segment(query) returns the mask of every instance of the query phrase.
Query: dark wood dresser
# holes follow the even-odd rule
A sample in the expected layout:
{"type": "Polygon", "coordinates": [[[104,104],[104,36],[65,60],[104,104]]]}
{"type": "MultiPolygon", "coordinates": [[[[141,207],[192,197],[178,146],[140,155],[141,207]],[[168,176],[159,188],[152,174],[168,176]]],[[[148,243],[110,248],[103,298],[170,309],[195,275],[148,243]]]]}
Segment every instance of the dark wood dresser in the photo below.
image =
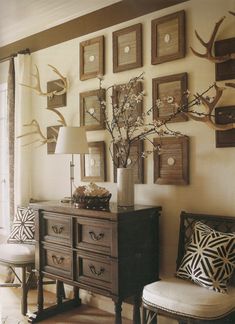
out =
{"type": "Polygon", "coordinates": [[[79,288],[109,297],[115,302],[115,324],[121,324],[121,306],[123,301],[127,299],[133,301],[133,323],[140,323],[139,307],[143,286],[158,279],[159,271],[159,219],[161,207],[147,206],[136,206],[129,208],[119,207],[111,202],[109,210],[101,211],[75,208],[71,203],[47,202],[29,204],[35,210],[36,218],[36,267],[38,278],[38,311],[28,319],[30,323],[37,322],[47,317],[80,305],[79,288]],[[57,303],[52,307],[44,309],[43,292],[43,277],[54,279],[57,283],[57,303]],[[74,286],[74,298],[66,300],[64,294],[63,283],[74,286]]]}

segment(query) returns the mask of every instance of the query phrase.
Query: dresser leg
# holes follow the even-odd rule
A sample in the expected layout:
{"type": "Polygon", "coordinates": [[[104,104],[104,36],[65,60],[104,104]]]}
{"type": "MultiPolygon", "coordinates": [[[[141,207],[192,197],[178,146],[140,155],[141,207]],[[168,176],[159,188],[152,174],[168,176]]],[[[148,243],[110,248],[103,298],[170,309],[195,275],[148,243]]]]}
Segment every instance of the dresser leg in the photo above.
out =
{"type": "Polygon", "coordinates": [[[64,283],[60,281],[57,280],[56,283],[56,289],[57,305],[58,305],[62,303],[64,298],[65,298],[65,296],[64,283]]]}
{"type": "Polygon", "coordinates": [[[79,300],[80,299],[79,292],[79,288],[76,286],[73,287],[73,292],[74,298],[75,300],[79,300]]]}
{"type": "Polygon", "coordinates": [[[115,302],[115,324],[122,324],[122,319],[121,315],[122,309],[122,301],[117,301],[119,302],[115,302]]]}
{"type": "Polygon", "coordinates": [[[141,298],[140,295],[136,295],[134,298],[133,315],[133,324],[141,324],[140,309],[141,302],[141,298]]]}

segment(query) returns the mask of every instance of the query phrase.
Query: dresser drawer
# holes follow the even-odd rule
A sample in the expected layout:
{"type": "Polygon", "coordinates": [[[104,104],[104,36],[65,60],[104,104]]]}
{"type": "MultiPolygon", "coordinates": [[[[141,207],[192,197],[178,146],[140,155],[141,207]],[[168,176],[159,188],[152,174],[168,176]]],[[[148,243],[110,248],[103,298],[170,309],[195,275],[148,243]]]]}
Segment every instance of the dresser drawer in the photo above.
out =
{"type": "Polygon", "coordinates": [[[96,252],[104,254],[115,257],[117,256],[117,246],[116,241],[117,243],[116,236],[117,231],[116,229],[116,225],[111,222],[98,219],[89,220],[82,218],[77,217],[75,221],[75,244],[76,248],[89,251],[96,252]]]}
{"type": "Polygon", "coordinates": [[[115,259],[107,258],[87,253],[80,253],[78,252],[76,256],[76,281],[92,286],[101,288],[107,290],[111,292],[115,289],[115,282],[114,278],[116,278],[117,272],[117,262],[115,259]]]}
{"type": "Polygon", "coordinates": [[[49,212],[44,212],[42,213],[43,221],[43,225],[42,240],[48,242],[54,242],[60,244],[71,246],[72,242],[72,238],[71,231],[72,233],[72,228],[71,223],[72,225],[71,216],[69,215],[67,216],[49,212]]]}
{"type": "Polygon", "coordinates": [[[73,259],[73,255],[71,250],[67,249],[59,249],[58,246],[44,244],[42,250],[42,271],[44,271],[61,276],[72,279],[73,259]]]}

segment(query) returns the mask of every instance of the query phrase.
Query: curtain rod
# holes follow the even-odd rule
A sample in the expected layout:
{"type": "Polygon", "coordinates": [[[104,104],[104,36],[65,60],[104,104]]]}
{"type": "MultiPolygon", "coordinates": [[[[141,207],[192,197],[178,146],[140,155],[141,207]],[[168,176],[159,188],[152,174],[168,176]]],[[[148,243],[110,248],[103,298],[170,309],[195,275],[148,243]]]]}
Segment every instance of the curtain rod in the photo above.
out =
{"type": "Polygon", "coordinates": [[[30,54],[30,49],[28,48],[21,50],[8,56],[4,58],[0,59],[0,63],[4,62],[11,59],[11,58],[15,57],[19,54],[30,54]]]}

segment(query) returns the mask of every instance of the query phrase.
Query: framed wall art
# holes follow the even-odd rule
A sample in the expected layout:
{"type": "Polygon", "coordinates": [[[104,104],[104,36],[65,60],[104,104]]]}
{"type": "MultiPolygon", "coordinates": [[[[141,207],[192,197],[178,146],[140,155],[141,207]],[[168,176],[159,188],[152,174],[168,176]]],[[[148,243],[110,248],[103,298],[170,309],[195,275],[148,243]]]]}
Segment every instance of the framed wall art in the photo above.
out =
{"type": "MultiPolygon", "coordinates": [[[[228,80],[235,79],[235,60],[231,59],[224,62],[215,64],[215,69],[216,81],[228,80]]],[[[221,56],[234,53],[235,51],[235,37],[227,39],[216,41],[215,44],[214,48],[215,50],[215,56],[221,56]]]]}
{"type": "MultiPolygon", "coordinates": [[[[187,88],[188,88],[187,73],[178,74],[156,78],[152,79],[152,96],[153,104],[152,102],[153,110],[153,119],[159,119],[164,121],[175,122],[179,122],[188,120],[187,115],[182,113],[177,115],[177,116],[172,118],[172,116],[177,110],[177,106],[183,104],[186,108],[188,99],[185,95],[187,88]],[[160,108],[157,104],[157,102],[160,98],[161,103],[160,108]]],[[[187,109],[184,110],[187,111],[187,109]]]]}
{"type": "Polygon", "coordinates": [[[185,11],[184,10],[152,20],[151,27],[151,64],[158,64],[170,61],[181,58],[185,57],[185,11]]]}
{"type": "MultiPolygon", "coordinates": [[[[229,106],[225,107],[219,107],[215,108],[215,122],[218,124],[222,124],[235,123],[235,106],[229,106]]],[[[232,130],[221,131],[217,130],[215,131],[216,135],[216,148],[229,147],[235,147],[235,129],[230,129],[232,130]]]]}
{"type": "Polygon", "coordinates": [[[135,25],[113,32],[113,72],[119,72],[132,69],[137,68],[142,66],[142,24],[139,23],[135,25]]]}
{"type": "Polygon", "coordinates": [[[158,154],[155,150],[154,155],[154,183],[164,185],[162,184],[175,185],[185,185],[189,184],[189,138],[185,136],[179,137],[172,137],[154,138],[154,145],[160,145],[161,150],[161,154],[158,154]]]}
{"type": "MultiPolygon", "coordinates": [[[[67,94],[65,93],[60,95],[55,95],[52,97],[48,97],[47,95],[47,107],[50,108],[57,108],[66,106],[66,102],[67,94]]],[[[61,91],[64,86],[64,85],[61,79],[57,79],[59,80],[55,80],[47,82],[47,91],[48,93],[52,91],[61,91]],[[61,88],[60,86],[61,83],[61,88]]]]}
{"type": "Polygon", "coordinates": [[[99,142],[92,142],[88,143],[89,150],[89,154],[81,154],[80,158],[81,164],[81,180],[83,181],[94,182],[102,182],[106,181],[106,159],[105,146],[105,142],[101,141],[99,142]]]}
{"type": "Polygon", "coordinates": [[[105,100],[105,92],[104,88],[103,90],[97,89],[99,90],[94,90],[81,93],[80,94],[80,124],[81,126],[85,126],[86,130],[95,130],[104,129],[104,116],[101,111],[100,102],[100,100],[105,100]]]}
{"type": "MultiPolygon", "coordinates": [[[[144,183],[144,160],[141,156],[142,153],[144,149],[144,145],[143,141],[138,141],[131,146],[130,157],[130,159],[128,167],[132,167],[134,171],[134,183],[136,184],[140,184],[144,183]]],[[[117,168],[114,163],[114,170],[113,168],[114,176],[114,182],[117,182],[117,168]]],[[[118,165],[118,159],[116,156],[116,150],[114,145],[113,148],[113,157],[116,161],[116,165],[118,165]]]]}
{"type": "Polygon", "coordinates": [[[86,80],[88,79],[97,77],[97,75],[103,75],[105,71],[104,70],[104,36],[100,36],[80,43],[80,80],[86,80]]]}
{"type": "MultiPolygon", "coordinates": [[[[116,85],[113,89],[112,97],[114,104],[117,104],[117,106],[121,107],[123,104],[125,100],[125,96],[129,90],[129,89],[125,87],[127,85],[123,84],[121,85],[116,85]]],[[[143,102],[141,99],[139,102],[135,102],[137,101],[133,99],[134,100],[128,103],[133,104],[133,106],[135,109],[130,111],[131,116],[135,121],[137,118],[137,117],[142,115],[143,107],[143,102]]],[[[136,83],[136,86],[134,90],[133,88],[133,94],[139,94],[142,90],[142,84],[140,81],[136,83]]]]}

